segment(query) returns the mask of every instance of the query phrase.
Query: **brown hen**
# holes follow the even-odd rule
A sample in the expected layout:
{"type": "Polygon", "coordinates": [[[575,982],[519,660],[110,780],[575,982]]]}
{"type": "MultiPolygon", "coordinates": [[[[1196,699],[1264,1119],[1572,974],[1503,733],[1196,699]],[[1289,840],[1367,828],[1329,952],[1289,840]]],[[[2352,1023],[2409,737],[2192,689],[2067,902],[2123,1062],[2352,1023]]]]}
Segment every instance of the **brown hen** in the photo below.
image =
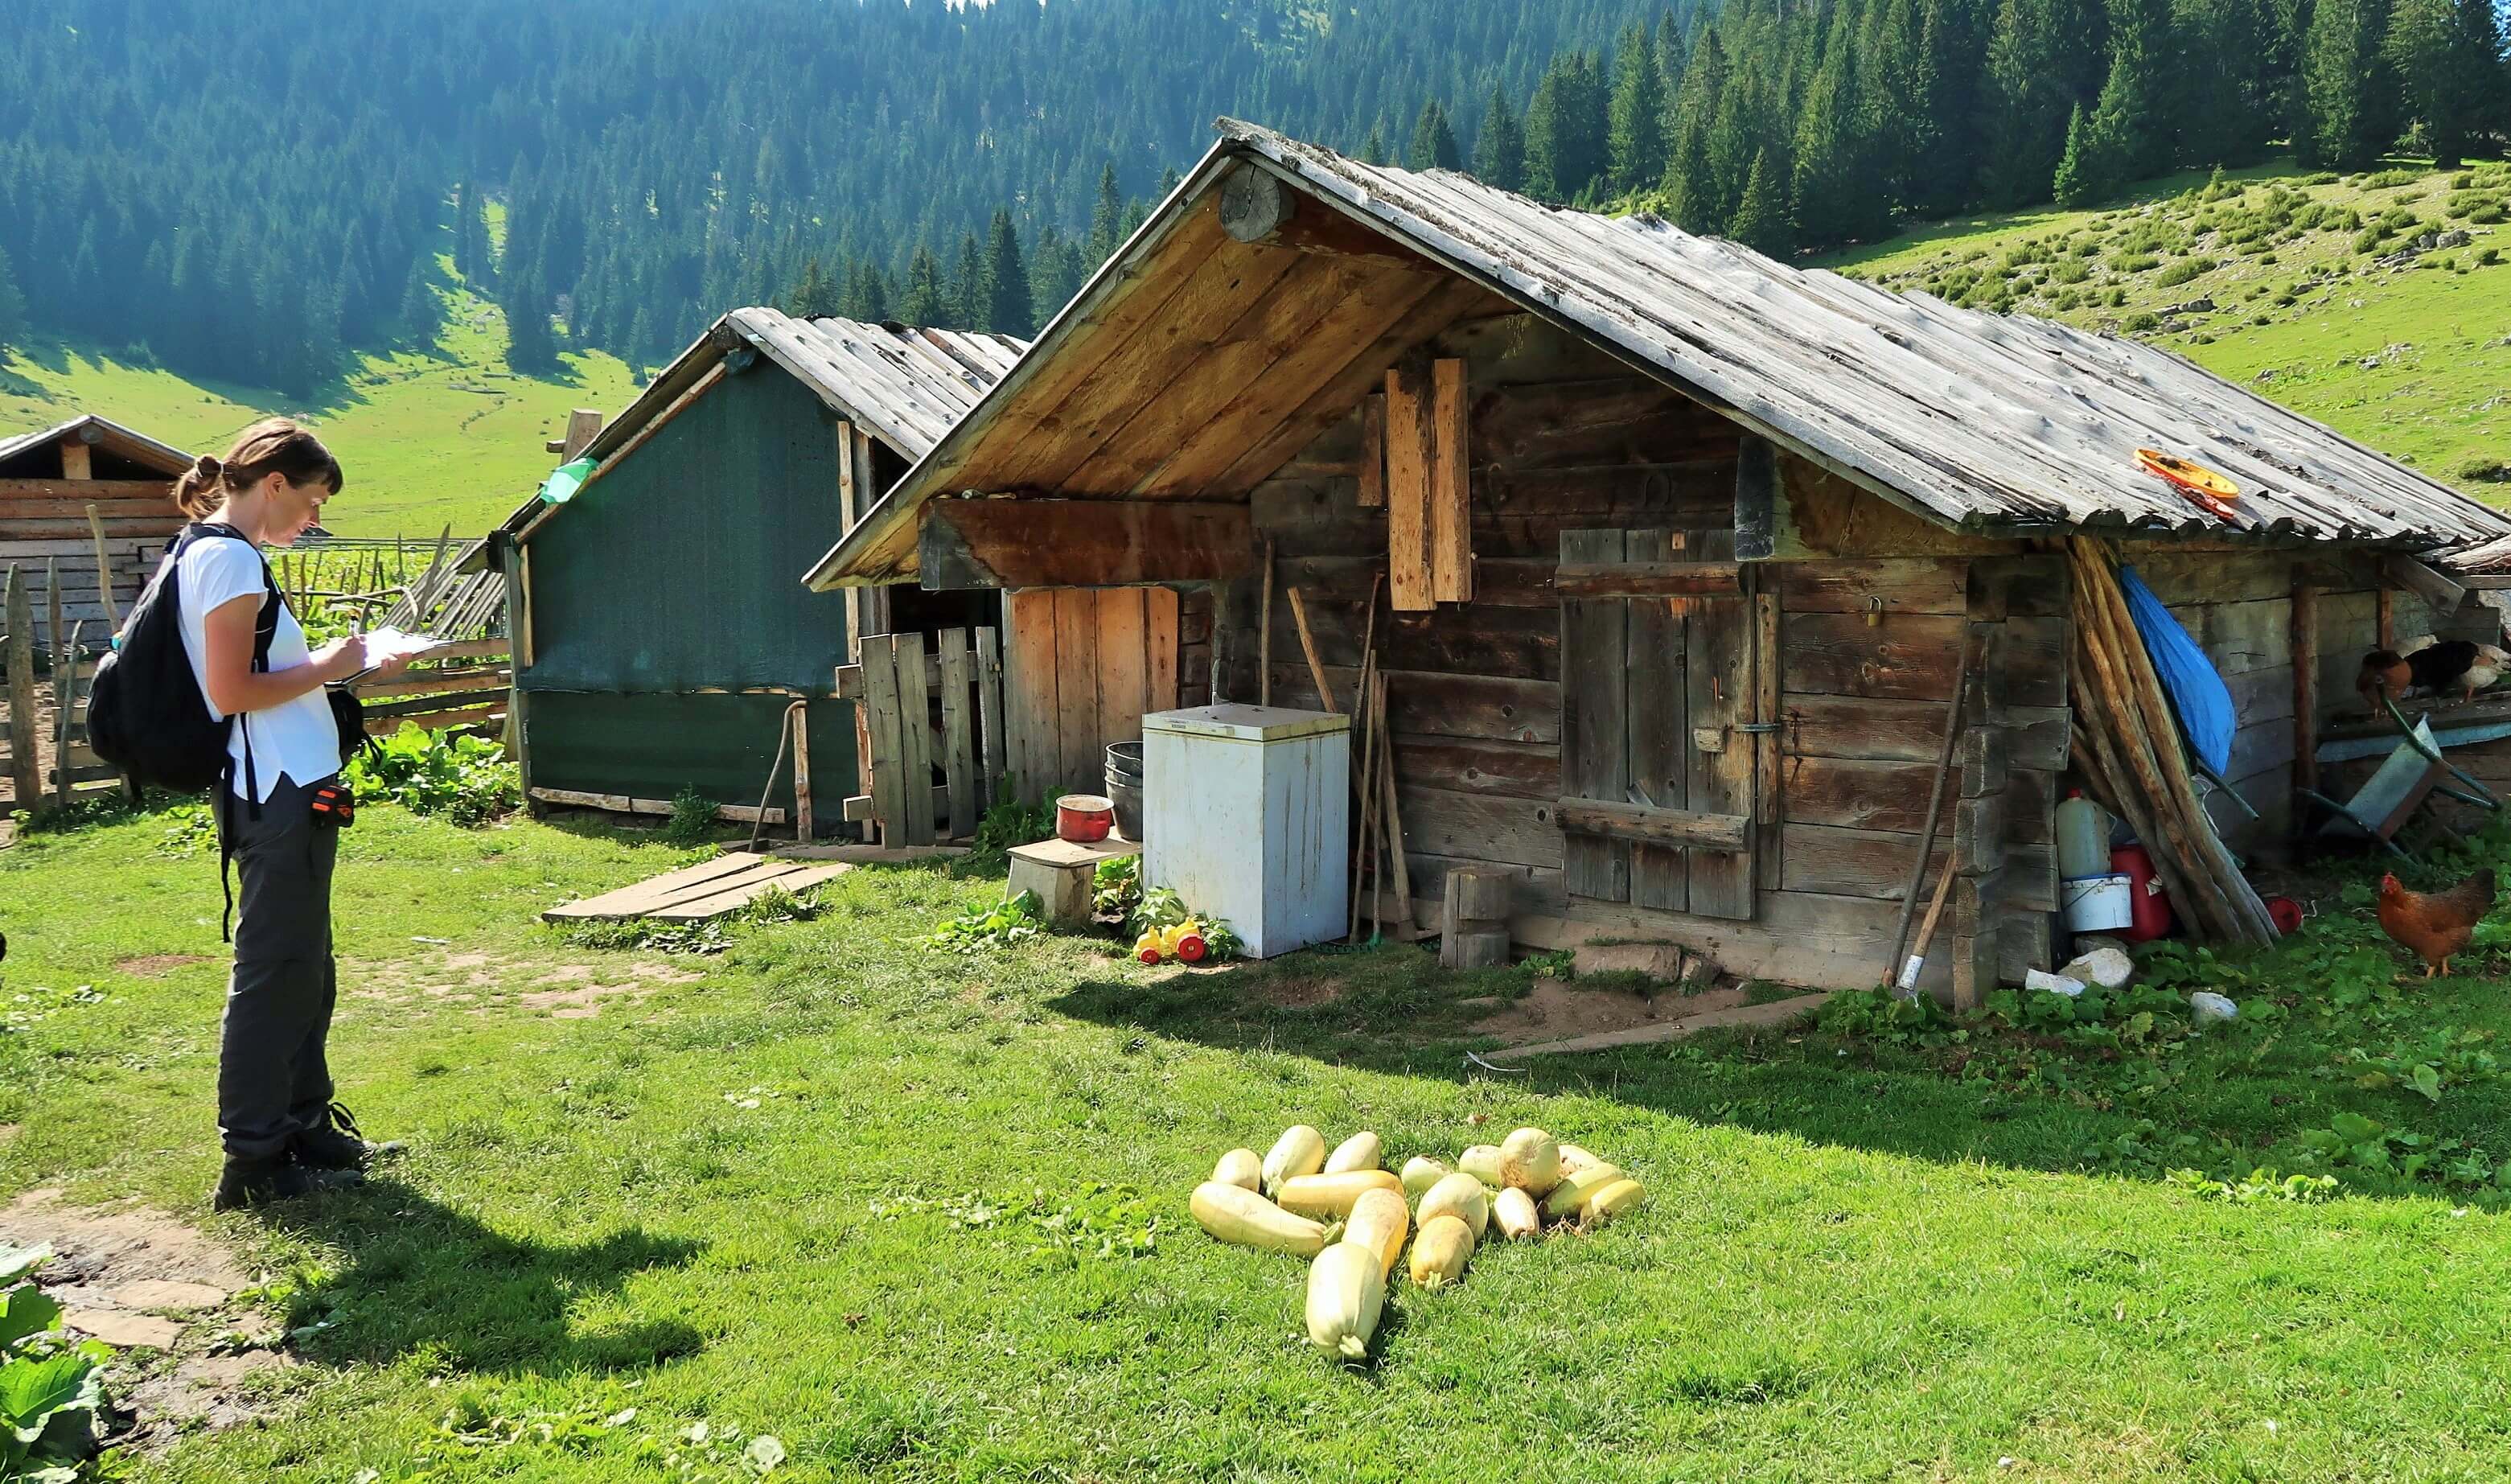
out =
{"type": "Polygon", "coordinates": [[[2449,958],[2469,947],[2475,925],[2490,914],[2496,900],[2495,874],[2486,868],[2444,892],[2425,893],[2407,890],[2392,874],[2383,877],[2379,890],[2376,918],[2385,936],[2411,950],[2425,965],[2427,979],[2449,972],[2449,958]]]}

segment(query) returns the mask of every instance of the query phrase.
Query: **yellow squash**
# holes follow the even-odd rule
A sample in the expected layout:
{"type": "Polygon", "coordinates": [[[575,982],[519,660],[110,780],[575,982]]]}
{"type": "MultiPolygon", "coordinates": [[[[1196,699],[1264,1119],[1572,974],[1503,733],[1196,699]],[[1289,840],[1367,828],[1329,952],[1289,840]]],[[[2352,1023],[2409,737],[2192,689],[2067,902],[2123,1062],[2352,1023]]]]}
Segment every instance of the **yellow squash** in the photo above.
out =
{"type": "Polygon", "coordinates": [[[1309,1125],[1296,1125],[1286,1130],[1263,1159],[1261,1169],[1263,1190],[1268,1193],[1277,1193],[1283,1182],[1289,1178],[1316,1173],[1322,1166],[1326,1152],[1323,1136],[1309,1125]]]}
{"type": "Polygon", "coordinates": [[[1478,1241],[1487,1228],[1488,1216],[1488,1195],[1483,1184],[1470,1174],[1459,1172],[1444,1178],[1421,1197],[1416,1214],[1417,1224],[1424,1229],[1439,1215],[1452,1215],[1463,1221],[1478,1241]]]}
{"type": "Polygon", "coordinates": [[[1380,1189],[1364,1192],[1354,1204],[1343,1234],[1343,1241],[1369,1247],[1379,1254],[1384,1271],[1389,1274],[1403,1251],[1410,1227],[1410,1215],[1401,1194],[1380,1189]]]}
{"type": "Polygon", "coordinates": [[[1197,1223],[1215,1238],[1233,1244],[1304,1257],[1314,1256],[1328,1244],[1330,1230],[1316,1222],[1286,1212],[1255,1191],[1215,1181],[1198,1186],[1189,1204],[1197,1223]]]}
{"type": "Polygon", "coordinates": [[[1575,1144],[1562,1143],[1559,1148],[1561,1173],[1565,1178],[1586,1168],[1605,1162],[1594,1154],[1575,1144]]]}
{"type": "Polygon", "coordinates": [[[1639,1204],[1644,1195],[1639,1182],[1625,1178],[1612,1183],[1590,1196],[1581,1210],[1581,1224],[1590,1227],[1601,1226],[1639,1204]]]}
{"type": "Polygon", "coordinates": [[[1317,1256],[1309,1275],[1305,1305],[1306,1327],[1311,1341],[1333,1355],[1350,1362],[1364,1359],[1379,1316],[1383,1299],[1384,1272],[1375,1250],[1346,1241],[1333,1243],[1317,1256]]]}
{"type": "Polygon", "coordinates": [[[1512,1188],[1500,1191],[1492,1201],[1491,1218],[1505,1238],[1524,1239],[1540,1234],[1541,1222],[1532,1199],[1524,1190],[1512,1188]]]}
{"type": "Polygon", "coordinates": [[[1500,1147],[1499,1186],[1523,1190],[1536,1197],[1545,1196],[1560,1181],[1559,1146],[1552,1136],[1539,1128],[1526,1127],[1513,1131],[1500,1147]]]}
{"type": "Polygon", "coordinates": [[[1543,1212],[1547,1219],[1567,1219],[1579,1213],[1588,1197],[1611,1183],[1627,1178],[1618,1167],[1610,1164],[1597,1164],[1576,1172],[1557,1185],[1543,1203],[1543,1212]]]}
{"type": "Polygon", "coordinates": [[[1306,1216],[1347,1217],[1362,1194],[1371,1190],[1382,1190],[1401,1194],[1401,1186],[1396,1176],[1383,1170],[1373,1169],[1339,1173],[1296,1176],[1283,1182],[1275,1197],[1283,1209],[1306,1216]]]}
{"type": "Polygon", "coordinates": [[[1464,1221],[1452,1215],[1441,1215],[1424,1222],[1412,1247],[1410,1271],[1413,1283],[1433,1290],[1460,1280],[1475,1243],[1475,1236],[1464,1221]]]}
{"type": "Polygon", "coordinates": [[[1418,1196],[1452,1171],[1445,1162],[1425,1156],[1415,1156],[1406,1162],[1400,1175],[1407,1194],[1418,1196]]]}
{"type": "Polygon", "coordinates": [[[1335,1148],[1328,1157],[1323,1167],[1324,1173],[1332,1174],[1380,1168],[1383,1158],[1382,1143],[1376,1133],[1365,1131],[1354,1135],[1335,1148]]]}
{"type": "Polygon", "coordinates": [[[1457,1168],[1465,1173],[1473,1175],[1487,1187],[1497,1188],[1504,1183],[1501,1178],[1501,1151],[1498,1146],[1487,1145],[1468,1146],[1461,1153],[1457,1168]]]}
{"type": "Polygon", "coordinates": [[[1211,1177],[1213,1181],[1253,1191],[1261,1191],[1261,1165],[1259,1157],[1251,1150],[1237,1149],[1224,1153],[1217,1163],[1211,1177]]]}

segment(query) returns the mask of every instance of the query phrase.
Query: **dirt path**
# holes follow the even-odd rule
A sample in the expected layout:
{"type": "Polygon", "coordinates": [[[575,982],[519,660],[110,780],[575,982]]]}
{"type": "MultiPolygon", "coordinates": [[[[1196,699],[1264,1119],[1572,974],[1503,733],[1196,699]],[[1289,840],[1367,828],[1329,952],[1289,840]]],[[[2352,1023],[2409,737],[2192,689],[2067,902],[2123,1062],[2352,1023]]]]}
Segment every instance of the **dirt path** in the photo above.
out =
{"type": "Polygon", "coordinates": [[[66,1327],[118,1347],[107,1383],[117,1408],[135,1416],[132,1430],[116,1442],[138,1447],[160,1446],[190,1427],[223,1428],[258,1416],[254,1378],[293,1365],[278,1328],[236,1297],[254,1280],[224,1247],[193,1227],[131,1201],[93,1209],[65,1204],[57,1190],[38,1189],[0,1209],[0,1246],[50,1245],[56,1256],[36,1273],[40,1286],[63,1308],[66,1327]]]}

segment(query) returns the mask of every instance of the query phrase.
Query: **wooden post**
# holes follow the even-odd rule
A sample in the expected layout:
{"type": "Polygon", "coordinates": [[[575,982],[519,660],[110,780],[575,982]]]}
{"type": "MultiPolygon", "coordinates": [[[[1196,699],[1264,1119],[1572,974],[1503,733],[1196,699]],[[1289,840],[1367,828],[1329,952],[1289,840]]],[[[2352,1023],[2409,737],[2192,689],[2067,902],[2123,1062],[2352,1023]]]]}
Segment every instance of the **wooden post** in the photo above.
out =
{"type": "MultiPolygon", "coordinates": [[[[2296,584],[2291,597],[2290,644],[2294,673],[2295,702],[2293,777],[2296,789],[2317,790],[2316,728],[2318,663],[2318,587],[2296,584]]],[[[2293,825],[2299,833],[2310,818],[2308,809],[2297,805],[2293,811],[2293,825]]]]}
{"type": "Polygon", "coordinates": [[[1430,565],[1430,595],[1435,602],[1470,602],[1473,588],[1465,361],[1443,357],[1432,364],[1432,456],[1427,531],[1430,565]]]}
{"type": "Polygon", "coordinates": [[[1287,593],[1298,639],[1315,687],[1319,693],[1321,710],[1331,713],[1339,713],[1342,708],[1337,705],[1325,668],[1322,664],[1307,616],[1301,592],[1296,586],[1288,588],[1287,593]]]}
{"type": "Polygon", "coordinates": [[[807,700],[795,700],[787,709],[791,721],[794,758],[792,779],[797,841],[807,844],[815,839],[812,799],[811,795],[807,700]]]}
{"type": "Polygon", "coordinates": [[[47,625],[45,637],[48,660],[57,673],[61,662],[62,651],[64,615],[59,583],[58,558],[48,558],[46,564],[47,595],[47,625]]]}
{"type": "MultiPolygon", "coordinates": [[[[869,504],[868,493],[857,488],[857,471],[853,453],[853,423],[841,420],[836,425],[835,432],[838,453],[838,494],[840,509],[840,535],[850,532],[860,520],[869,504]]],[[[847,662],[860,664],[867,612],[866,588],[848,587],[842,590],[847,631],[847,662]]]]}
{"type": "Polygon", "coordinates": [[[86,514],[92,532],[97,560],[97,578],[102,604],[109,625],[108,635],[118,634],[121,624],[114,585],[112,563],[98,507],[92,501],[86,504],[86,514]]]}
{"type": "Polygon", "coordinates": [[[586,409],[571,410],[566,431],[560,450],[562,462],[572,462],[599,435],[605,421],[599,410],[586,409]]]}
{"type": "Polygon", "coordinates": [[[91,447],[79,438],[74,437],[63,441],[59,447],[62,468],[62,478],[66,481],[88,481],[94,478],[91,447]]]}
{"type": "Polygon", "coordinates": [[[1269,537],[1265,540],[1263,574],[1258,625],[1259,705],[1270,707],[1272,690],[1271,661],[1272,644],[1271,616],[1275,565],[1275,550],[1273,540],[1269,537]]]}
{"type": "Polygon", "coordinates": [[[70,657],[66,661],[57,654],[52,668],[57,727],[55,754],[55,798],[57,807],[65,809],[72,803],[72,762],[73,725],[78,696],[77,646],[83,620],[72,624],[66,651],[70,657]]]}
{"type": "Polygon", "coordinates": [[[40,735],[36,724],[37,709],[33,671],[33,604],[22,572],[13,566],[7,601],[7,683],[11,727],[10,766],[16,806],[34,814],[43,808],[39,761],[40,735]]]}
{"type": "Polygon", "coordinates": [[[509,631],[509,688],[506,734],[507,752],[517,762],[526,801],[531,801],[532,771],[528,743],[525,692],[522,683],[527,668],[520,633],[524,609],[521,565],[521,549],[512,533],[499,530],[493,534],[497,564],[504,584],[507,627],[509,631]]]}
{"type": "Polygon", "coordinates": [[[1477,968],[1505,966],[1508,960],[1509,933],[1506,922],[1510,899],[1510,875],[1498,868],[1466,866],[1451,869],[1446,880],[1442,921],[1441,965],[1448,968],[1477,968]]]}

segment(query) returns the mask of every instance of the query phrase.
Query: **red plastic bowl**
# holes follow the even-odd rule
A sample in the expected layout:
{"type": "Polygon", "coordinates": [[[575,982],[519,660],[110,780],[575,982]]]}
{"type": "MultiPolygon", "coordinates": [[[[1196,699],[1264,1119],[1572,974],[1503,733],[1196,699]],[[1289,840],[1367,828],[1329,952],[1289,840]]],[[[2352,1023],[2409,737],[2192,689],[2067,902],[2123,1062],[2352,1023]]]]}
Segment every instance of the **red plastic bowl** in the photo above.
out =
{"type": "Polygon", "coordinates": [[[1087,844],[1105,840],[1113,826],[1114,802],[1104,796],[1067,795],[1057,800],[1057,835],[1067,842],[1087,844]]]}

